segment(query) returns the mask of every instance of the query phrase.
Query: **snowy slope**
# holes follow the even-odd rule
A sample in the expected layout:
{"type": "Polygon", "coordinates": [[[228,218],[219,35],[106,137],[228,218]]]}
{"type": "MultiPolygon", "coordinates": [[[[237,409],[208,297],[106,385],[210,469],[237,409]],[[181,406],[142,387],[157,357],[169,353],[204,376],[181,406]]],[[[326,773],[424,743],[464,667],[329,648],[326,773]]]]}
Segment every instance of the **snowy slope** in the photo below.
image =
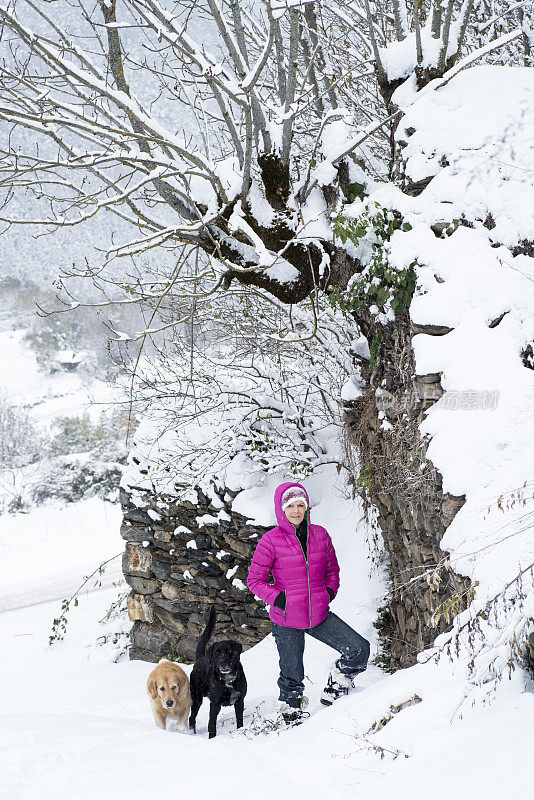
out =
{"type": "MultiPolygon", "coordinates": [[[[237,734],[229,711],[220,713],[218,738],[208,741],[206,708],[202,707],[197,736],[155,728],[144,686],[151,666],[140,662],[108,663],[105,652],[86,647],[96,632],[94,622],[103,612],[110,598],[108,591],[81,605],[69,642],[52,652],[45,652],[46,628],[53,609],[48,606],[2,615],[2,636],[9,648],[2,664],[3,679],[28,689],[3,695],[0,742],[2,763],[1,793],[14,800],[32,800],[45,794],[47,800],[65,800],[72,797],[118,800],[124,798],[214,796],[227,800],[247,794],[263,800],[275,797],[299,800],[306,798],[377,800],[388,797],[404,800],[427,797],[430,791],[435,800],[486,798],[493,800],[522,791],[527,784],[531,750],[529,732],[534,705],[533,695],[518,697],[511,687],[489,708],[473,711],[468,707],[451,719],[451,710],[461,699],[458,684],[444,666],[442,674],[419,667],[385,678],[369,672],[360,681],[360,690],[330,709],[317,710],[317,691],[311,692],[314,703],[312,717],[299,728],[265,736],[237,734]],[[416,691],[424,700],[400,712],[380,733],[365,736],[365,731],[393,705],[410,698],[416,691]],[[373,745],[384,748],[384,757],[373,750],[373,745]]],[[[243,657],[249,683],[245,724],[257,706],[263,712],[272,705],[276,658],[274,643],[270,637],[243,657]]],[[[315,641],[307,649],[307,675],[320,685],[329,659],[315,641]]]]}
{"type": "MultiPolygon", "coordinates": [[[[356,690],[329,709],[321,708],[318,699],[333,653],[315,640],[306,641],[306,688],[312,716],[300,727],[278,733],[253,735],[255,717],[273,714],[278,659],[271,635],[242,656],[249,684],[245,713],[245,731],[236,733],[233,712],[227,709],[220,714],[217,739],[207,740],[207,705],[202,707],[196,736],[178,731],[161,731],[154,726],[145,686],[151,665],[116,658],[121,649],[110,641],[95,647],[97,638],[128,627],[124,620],[98,624],[118,590],[104,590],[81,597],[79,607],[71,612],[67,639],[48,650],[47,643],[51,619],[57,612],[57,603],[0,613],[0,635],[5,647],[0,669],[3,686],[19,687],[0,696],[0,796],[16,800],[33,800],[44,795],[49,800],[66,800],[73,796],[103,800],[144,800],[148,796],[214,796],[226,800],[249,794],[261,800],[277,797],[292,800],[311,798],[375,800],[388,797],[405,800],[427,797],[430,790],[436,800],[484,798],[491,800],[525,789],[532,745],[528,733],[534,708],[534,696],[517,677],[500,692],[491,706],[470,708],[470,698],[464,701],[464,669],[447,663],[419,665],[387,677],[373,666],[359,679],[356,690]],[[379,732],[368,732],[372,725],[389,715],[390,709],[416,696],[422,700],[399,711],[379,732]]],[[[345,574],[335,610],[369,636],[373,610],[366,601],[380,590],[380,580],[368,580],[364,543],[347,530],[335,543],[345,565],[352,548],[351,575],[345,574]]],[[[107,530],[115,545],[120,541],[115,524],[107,530]]],[[[330,527],[340,530],[340,520],[333,518],[330,527]]]]}
{"type": "MultiPolygon", "coordinates": [[[[121,518],[120,504],[106,502],[96,496],[76,503],[65,504],[49,503],[34,509],[28,514],[5,514],[0,517],[0,549],[2,568],[2,580],[0,586],[0,611],[29,606],[51,600],[59,600],[70,597],[80,584],[86,574],[92,573],[101,562],[122,553],[124,544],[117,534],[121,518]]],[[[101,579],[103,586],[111,586],[113,582],[122,579],[120,556],[110,564],[101,579]]],[[[93,589],[94,579],[87,585],[93,589]]]]}
{"type": "MultiPolygon", "coordinates": [[[[46,494],[48,486],[55,494],[72,499],[70,488],[78,480],[77,498],[83,490],[79,475],[84,469],[94,471],[93,478],[108,467],[113,468],[112,458],[118,458],[119,444],[107,457],[107,462],[102,461],[103,456],[91,450],[95,444],[83,432],[83,423],[87,429],[103,425],[116,412],[123,393],[123,389],[92,375],[82,365],[79,371],[70,373],[59,370],[54,372],[40,366],[35,352],[26,338],[27,333],[15,311],[10,309],[0,322],[0,398],[7,407],[21,410],[21,419],[29,418],[32,433],[28,432],[26,422],[20,422],[18,445],[29,448],[33,460],[25,459],[23,467],[16,467],[9,461],[4,469],[0,468],[0,509],[9,509],[19,499],[27,508],[35,503],[37,495],[46,494]],[[84,420],[74,447],[72,438],[68,443],[64,440],[57,446],[64,449],[50,451],[47,444],[63,428],[54,424],[65,418],[84,420]],[[36,450],[32,438],[35,431],[43,436],[41,449],[36,450]]],[[[102,531],[100,518],[105,516],[105,506],[96,502],[76,512],[73,506],[63,508],[51,504],[36,513],[37,530],[47,529],[52,535],[55,527],[62,529],[65,524],[76,530],[77,538],[80,544],[92,525],[102,531]]],[[[0,539],[7,541],[9,532],[15,529],[29,535],[22,518],[6,517],[0,519],[0,539]]],[[[87,477],[86,490],[92,488],[87,477]]],[[[58,596],[52,592],[49,597],[58,596]]]]}

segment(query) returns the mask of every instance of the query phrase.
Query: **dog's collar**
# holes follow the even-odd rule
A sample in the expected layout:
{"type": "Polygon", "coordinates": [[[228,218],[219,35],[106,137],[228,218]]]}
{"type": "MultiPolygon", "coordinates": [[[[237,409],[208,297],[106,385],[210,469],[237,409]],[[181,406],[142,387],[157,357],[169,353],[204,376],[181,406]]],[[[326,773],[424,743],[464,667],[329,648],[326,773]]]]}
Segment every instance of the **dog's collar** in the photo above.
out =
{"type": "Polygon", "coordinates": [[[221,676],[226,686],[232,686],[232,685],[235,681],[237,677],[237,674],[231,677],[228,677],[221,673],[221,676]]]}

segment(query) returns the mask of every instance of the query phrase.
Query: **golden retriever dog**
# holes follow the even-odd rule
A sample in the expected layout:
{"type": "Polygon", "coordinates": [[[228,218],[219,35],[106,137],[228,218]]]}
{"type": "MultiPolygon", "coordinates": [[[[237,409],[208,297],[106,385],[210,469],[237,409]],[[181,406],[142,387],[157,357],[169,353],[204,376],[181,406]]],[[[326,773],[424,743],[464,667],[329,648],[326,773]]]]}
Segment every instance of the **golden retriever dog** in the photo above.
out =
{"type": "Polygon", "coordinates": [[[161,660],[149,675],[147,682],[147,688],[150,698],[155,722],[158,727],[166,730],[167,720],[170,717],[177,719],[181,726],[185,726],[188,720],[191,704],[190,686],[188,676],[178,664],[167,660],[161,660]]]}

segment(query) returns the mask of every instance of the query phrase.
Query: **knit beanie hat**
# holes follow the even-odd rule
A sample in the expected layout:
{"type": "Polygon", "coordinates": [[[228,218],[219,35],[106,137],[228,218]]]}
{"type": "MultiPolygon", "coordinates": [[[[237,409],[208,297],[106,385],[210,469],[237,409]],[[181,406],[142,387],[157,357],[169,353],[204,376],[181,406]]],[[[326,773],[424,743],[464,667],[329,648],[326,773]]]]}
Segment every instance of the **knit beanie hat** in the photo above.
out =
{"type": "Polygon", "coordinates": [[[300,501],[304,503],[306,510],[308,507],[308,502],[304,490],[300,487],[296,486],[292,486],[285,491],[282,496],[281,501],[282,511],[291,504],[296,501],[300,501]]]}

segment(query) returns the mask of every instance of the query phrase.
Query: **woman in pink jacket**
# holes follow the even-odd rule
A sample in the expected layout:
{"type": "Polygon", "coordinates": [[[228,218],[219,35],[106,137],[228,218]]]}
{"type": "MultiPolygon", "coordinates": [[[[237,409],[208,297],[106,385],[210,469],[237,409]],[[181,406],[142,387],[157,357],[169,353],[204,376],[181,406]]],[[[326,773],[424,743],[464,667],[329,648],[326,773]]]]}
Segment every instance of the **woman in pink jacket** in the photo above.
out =
{"type": "Polygon", "coordinates": [[[339,568],[334,548],[328,532],[322,527],[310,523],[308,495],[303,486],[297,483],[283,483],[275,490],[275,509],[278,525],[264,534],[258,543],[251,565],[247,581],[249,589],[270,606],[269,614],[279,655],[280,673],[278,681],[282,715],[286,723],[300,721],[303,707],[304,674],[303,657],[305,632],[336,649],[341,655],[332,667],[320,701],[328,706],[337,698],[348,693],[354,676],[366,669],[369,653],[369,642],[329,610],[329,604],[337,593],[339,586],[339,568]],[[272,584],[267,581],[271,572],[274,579],[272,584]]]}

